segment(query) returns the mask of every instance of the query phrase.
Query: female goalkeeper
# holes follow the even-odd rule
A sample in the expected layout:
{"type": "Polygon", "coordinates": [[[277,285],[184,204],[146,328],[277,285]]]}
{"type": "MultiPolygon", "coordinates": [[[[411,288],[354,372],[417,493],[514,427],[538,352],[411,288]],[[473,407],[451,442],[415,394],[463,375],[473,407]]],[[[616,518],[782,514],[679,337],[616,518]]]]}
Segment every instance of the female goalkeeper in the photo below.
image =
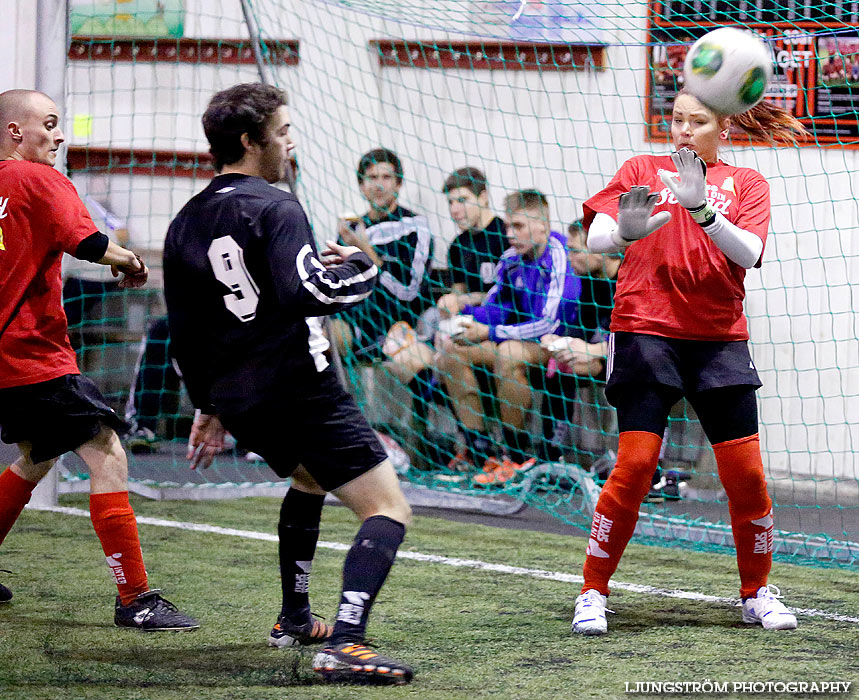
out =
{"type": "Polygon", "coordinates": [[[758,140],[791,142],[806,132],[797,120],[781,109],[762,103],[748,112],[728,118],[714,113],[689,93],[680,92],[673,106],[671,136],[676,152],[669,156],[639,155],[625,162],[606,188],[584,203],[589,251],[602,253],[625,252],[618,278],[609,345],[607,397],[617,410],[620,434],[617,463],[601,493],[595,510],[584,567],[584,587],[576,602],[573,632],[595,635],[607,632],[605,609],[609,581],[635,528],[639,506],[650,488],[670,407],[685,396],[694,408],[714,449],[720,479],[727,494],[740,576],[743,622],[762,624],[765,629],[795,629],[797,621],[766,584],[772,561],[773,532],[772,503],[768,496],[760,452],[755,391],[761,385],[747,345],[749,336],[743,309],[745,271],[760,264],[770,218],[769,185],[763,176],[754,170],[721,162],[717,152],[734,126],[758,140]]]}

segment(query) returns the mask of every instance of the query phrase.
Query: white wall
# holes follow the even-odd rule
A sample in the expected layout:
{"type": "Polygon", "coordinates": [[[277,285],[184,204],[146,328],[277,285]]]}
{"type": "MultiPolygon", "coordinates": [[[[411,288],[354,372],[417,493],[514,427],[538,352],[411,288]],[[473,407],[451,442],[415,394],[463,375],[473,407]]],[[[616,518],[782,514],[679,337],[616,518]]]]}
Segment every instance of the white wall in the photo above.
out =
{"type": "MultiPolygon", "coordinates": [[[[427,214],[436,233],[438,261],[455,232],[439,189],[450,169],[473,164],[486,170],[496,206],[507,190],[534,185],[550,195],[557,227],[580,215],[581,201],[604,185],[623,160],[638,152],[665,152],[668,146],[644,140],[645,2],[604,4],[613,15],[607,71],[551,73],[500,71],[451,71],[381,68],[366,42],[375,38],[460,39],[475,27],[461,2],[434,2],[405,18],[417,27],[320,0],[255,0],[261,27],[266,36],[301,40],[301,65],[278,69],[277,81],[289,91],[302,171],[301,194],[319,236],[329,235],[339,211],[363,209],[353,172],[361,153],[379,145],[391,146],[403,158],[406,174],[402,202],[427,214]]],[[[735,147],[724,154],[725,160],[759,169],[772,184],[773,221],[762,270],[750,270],[747,281],[753,352],[765,386],[760,392],[763,442],[769,469],[826,478],[859,476],[855,451],[859,441],[859,324],[855,310],[859,300],[853,280],[859,279],[859,210],[857,206],[859,151],[831,148],[776,149],[735,147]]],[[[76,145],[206,150],[199,118],[211,93],[236,82],[256,79],[255,68],[171,66],[163,64],[109,65],[70,62],[68,113],[92,115],[92,134],[70,136],[76,145]]],[[[117,213],[127,215],[134,245],[158,249],[171,216],[206,181],[122,176],[76,176],[77,187],[107,200],[117,213]]],[[[0,0],[2,16],[18,20],[0,24],[0,65],[13,65],[12,71],[0,73],[0,86],[32,83],[33,0],[0,0]]],[[[187,0],[186,36],[237,38],[245,35],[239,0],[187,0]]],[[[382,2],[352,2],[353,6],[379,12],[382,2]]],[[[480,28],[503,39],[503,23],[480,28]]],[[[391,2],[404,15],[406,6],[391,2]]]]}
{"type": "Polygon", "coordinates": [[[0,67],[0,92],[10,89],[35,89],[36,54],[34,49],[36,36],[36,0],[0,0],[0,67]]]}

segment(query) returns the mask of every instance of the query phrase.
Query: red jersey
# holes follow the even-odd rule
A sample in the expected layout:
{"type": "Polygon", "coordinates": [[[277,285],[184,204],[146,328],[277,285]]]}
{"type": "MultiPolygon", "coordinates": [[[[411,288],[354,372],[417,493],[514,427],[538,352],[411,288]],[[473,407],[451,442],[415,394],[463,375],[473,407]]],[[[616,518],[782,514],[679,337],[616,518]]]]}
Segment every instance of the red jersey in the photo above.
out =
{"type": "MultiPolygon", "coordinates": [[[[748,339],[747,323],[743,311],[745,269],[729,260],[662,183],[658,173],[662,169],[677,174],[670,156],[635,156],[625,162],[606,188],[584,202],[584,224],[588,228],[596,213],[604,213],[617,220],[619,196],[635,185],[647,186],[660,196],[653,212],[668,211],[672,217],[670,222],[627,248],[618,276],[610,330],[642,333],[680,339],[733,341],[748,339]]],[[[707,200],[733,224],[758,236],[765,242],[770,219],[769,185],[762,175],[751,169],[732,166],[720,161],[707,168],[707,200]]]]}
{"type": "Polygon", "coordinates": [[[62,304],[61,258],[64,252],[74,254],[79,243],[98,230],[70,180],[49,166],[37,163],[10,160],[0,162],[0,389],[46,381],[63,375],[79,373],[74,352],[68,339],[66,319],[62,304]]]}

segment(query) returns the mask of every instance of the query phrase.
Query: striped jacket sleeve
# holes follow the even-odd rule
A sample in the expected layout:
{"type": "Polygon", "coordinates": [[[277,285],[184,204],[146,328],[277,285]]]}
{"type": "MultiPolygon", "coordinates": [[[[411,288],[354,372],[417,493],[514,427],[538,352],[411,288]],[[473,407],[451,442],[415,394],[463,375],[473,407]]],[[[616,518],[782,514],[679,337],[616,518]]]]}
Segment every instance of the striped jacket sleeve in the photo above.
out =
{"type": "Polygon", "coordinates": [[[411,302],[418,298],[432,254],[432,236],[426,216],[417,216],[407,217],[395,222],[385,222],[378,225],[379,231],[370,241],[374,244],[383,244],[399,239],[405,239],[411,252],[411,260],[402,262],[409,265],[403,282],[389,271],[383,270],[380,275],[380,284],[400,301],[411,302]]]}
{"type": "Polygon", "coordinates": [[[543,335],[554,332],[561,323],[559,313],[565,287],[567,258],[562,244],[551,236],[548,243],[551,255],[551,270],[549,283],[545,293],[536,303],[532,303],[531,310],[532,320],[515,324],[490,326],[490,339],[496,343],[508,340],[522,340],[533,341],[538,339],[543,335]]]}
{"type": "Polygon", "coordinates": [[[291,201],[277,207],[277,225],[270,228],[266,254],[279,303],[299,316],[305,317],[331,315],[362,301],[370,295],[378,279],[378,269],[364,252],[353,254],[344,263],[326,268],[318,257],[311,230],[303,210],[297,202],[291,201]]]}

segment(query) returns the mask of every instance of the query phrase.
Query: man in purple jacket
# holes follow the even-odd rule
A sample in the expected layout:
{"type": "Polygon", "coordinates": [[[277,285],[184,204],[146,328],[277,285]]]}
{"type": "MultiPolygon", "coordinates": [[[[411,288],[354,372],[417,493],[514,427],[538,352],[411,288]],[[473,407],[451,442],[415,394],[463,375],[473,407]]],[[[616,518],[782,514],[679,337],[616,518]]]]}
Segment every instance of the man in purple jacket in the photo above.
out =
{"type": "Polygon", "coordinates": [[[457,333],[442,343],[438,365],[464,430],[471,464],[483,465],[485,471],[475,477],[475,483],[484,486],[503,484],[532,465],[530,437],[524,429],[527,412],[531,405],[531,390],[527,375],[530,367],[546,365],[551,354],[539,344],[539,338],[548,333],[567,335],[576,321],[582,281],[574,274],[567,258],[563,236],[550,230],[548,201],[541,192],[532,189],[513,192],[505,198],[507,233],[511,246],[501,257],[496,275],[496,283],[480,306],[464,306],[457,333]],[[491,441],[485,429],[475,366],[487,367],[495,377],[507,455],[502,460],[494,457],[491,441]]]}

